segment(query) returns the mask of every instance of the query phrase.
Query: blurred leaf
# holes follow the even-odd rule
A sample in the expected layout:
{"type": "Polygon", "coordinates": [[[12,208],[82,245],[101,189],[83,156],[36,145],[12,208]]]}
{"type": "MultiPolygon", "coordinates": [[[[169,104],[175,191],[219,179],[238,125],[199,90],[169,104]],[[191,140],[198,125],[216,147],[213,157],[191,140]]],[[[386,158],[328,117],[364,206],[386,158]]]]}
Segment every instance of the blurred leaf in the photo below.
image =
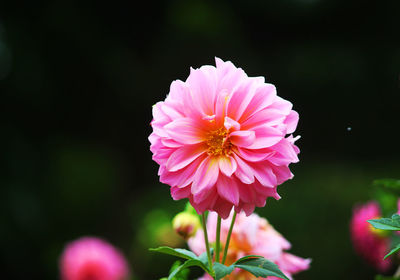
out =
{"type": "Polygon", "coordinates": [[[384,259],[388,258],[388,257],[397,252],[400,250],[400,244],[399,244],[394,248],[386,255],[385,255],[384,259]]]}
{"type": "Polygon", "coordinates": [[[378,229],[385,230],[392,230],[396,231],[400,230],[400,216],[397,214],[395,214],[391,217],[393,218],[385,218],[368,220],[369,223],[373,226],[378,229]]]}
{"type": "Polygon", "coordinates": [[[234,266],[233,265],[229,266],[226,266],[220,263],[216,263],[218,262],[214,263],[213,267],[215,274],[215,276],[216,280],[222,279],[224,276],[228,275],[234,270],[234,266]]]}
{"type": "Polygon", "coordinates": [[[234,267],[243,269],[250,272],[251,273],[257,277],[263,277],[274,276],[283,279],[289,280],[283,273],[276,264],[273,263],[264,258],[251,258],[244,260],[239,263],[234,263],[233,265],[234,267]]]}
{"type": "Polygon", "coordinates": [[[387,188],[400,191],[400,180],[396,179],[376,179],[378,180],[373,181],[373,185],[378,186],[383,186],[387,188]]]}
{"type": "Polygon", "coordinates": [[[254,259],[263,258],[263,256],[255,255],[248,255],[246,256],[245,256],[239,259],[234,263],[237,264],[238,264],[249,259],[254,259]]]}
{"type": "Polygon", "coordinates": [[[375,280],[398,280],[400,279],[399,277],[395,277],[389,276],[390,277],[380,275],[376,275],[375,278],[375,280]]]}
{"type": "MultiPolygon", "coordinates": [[[[189,269],[183,269],[178,273],[176,273],[175,278],[174,276],[173,280],[186,280],[188,279],[189,271],[190,273],[189,269]]],[[[169,274],[173,273],[178,267],[182,264],[181,261],[176,261],[171,267],[169,274]]],[[[163,277],[163,278],[159,280],[165,280],[169,279],[167,277],[163,277]]]]}
{"type": "Polygon", "coordinates": [[[397,211],[397,207],[398,195],[396,194],[391,190],[384,188],[379,187],[375,189],[372,195],[374,199],[376,199],[378,202],[382,211],[382,215],[384,216],[388,216],[397,211]]]}

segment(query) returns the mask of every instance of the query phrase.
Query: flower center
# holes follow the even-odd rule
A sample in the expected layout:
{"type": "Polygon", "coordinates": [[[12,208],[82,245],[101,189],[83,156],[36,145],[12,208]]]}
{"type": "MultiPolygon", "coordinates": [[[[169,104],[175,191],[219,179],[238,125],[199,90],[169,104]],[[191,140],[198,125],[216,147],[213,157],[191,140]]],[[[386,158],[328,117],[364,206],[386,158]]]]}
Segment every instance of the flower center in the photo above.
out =
{"type": "Polygon", "coordinates": [[[229,135],[228,130],[224,127],[219,128],[219,129],[212,131],[207,134],[206,142],[208,146],[207,153],[209,155],[217,156],[219,155],[223,155],[228,156],[232,152],[231,150],[232,144],[229,139],[229,135]]]}

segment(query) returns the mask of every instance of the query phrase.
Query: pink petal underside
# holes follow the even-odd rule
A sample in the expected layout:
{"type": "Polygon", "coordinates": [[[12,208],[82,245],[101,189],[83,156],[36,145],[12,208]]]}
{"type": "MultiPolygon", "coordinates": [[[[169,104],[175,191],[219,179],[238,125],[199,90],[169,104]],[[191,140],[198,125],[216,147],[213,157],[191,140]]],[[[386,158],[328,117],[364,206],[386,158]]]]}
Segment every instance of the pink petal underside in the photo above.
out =
{"type": "Polygon", "coordinates": [[[279,142],[284,136],[283,132],[273,127],[265,126],[260,126],[255,129],[256,137],[254,143],[250,146],[246,148],[251,149],[258,149],[267,148],[272,146],[279,142]]]}
{"type": "Polygon", "coordinates": [[[276,89],[274,85],[266,83],[263,84],[258,86],[258,87],[254,96],[244,112],[241,117],[240,120],[241,123],[251,116],[252,115],[262,110],[263,110],[272,104],[276,98],[276,89]]]}
{"type": "Polygon", "coordinates": [[[219,167],[222,173],[229,177],[235,172],[237,168],[237,164],[235,159],[233,157],[229,156],[222,156],[218,158],[219,167]]]}
{"type": "Polygon", "coordinates": [[[166,125],[164,128],[168,135],[170,137],[174,140],[180,143],[187,144],[195,144],[204,141],[203,137],[204,133],[203,130],[203,126],[198,122],[190,118],[181,118],[173,121],[166,125]]]}
{"type": "Polygon", "coordinates": [[[217,189],[216,188],[212,188],[208,190],[196,195],[192,195],[189,199],[191,203],[196,210],[198,212],[202,212],[206,210],[210,210],[214,207],[216,202],[218,199],[217,189]]]}
{"type": "Polygon", "coordinates": [[[260,126],[271,126],[269,127],[283,123],[285,119],[287,116],[283,114],[275,109],[271,109],[267,108],[267,109],[262,110],[254,114],[245,121],[242,124],[243,129],[252,129],[256,128],[260,126]]]}
{"type": "Polygon", "coordinates": [[[184,187],[192,183],[196,171],[199,165],[206,156],[202,155],[189,164],[185,167],[179,170],[174,172],[170,172],[166,170],[160,174],[160,180],[161,182],[169,185],[172,186],[184,187]]]}
{"type": "Polygon", "coordinates": [[[254,171],[254,175],[257,179],[263,186],[270,187],[275,187],[277,184],[277,179],[274,173],[270,163],[267,161],[263,161],[265,162],[260,162],[253,164],[250,165],[254,171]]]}
{"type": "Polygon", "coordinates": [[[200,144],[189,145],[185,145],[180,148],[176,149],[171,155],[168,160],[166,164],[166,167],[168,171],[173,172],[179,170],[183,168],[189,164],[206,151],[205,145],[202,143],[198,143],[200,144]]]}
{"type": "Polygon", "coordinates": [[[212,187],[216,182],[218,178],[219,172],[219,167],[217,159],[208,155],[202,162],[198,168],[195,175],[194,180],[192,184],[192,194],[195,196],[204,191],[206,191],[212,187]]]}
{"type": "Polygon", "coordinates": [[[272,197],[278,200],[281,198],[279,194],[277,192],[277,188],[276,186],[272,188],[263,186],[263,185],[258,182],[256,182],[253,187],[254,187],[254,189],[257,194],[256,196],[259,197],[267,198],[268,197],[272,197]]]}
{"type": "Polygon", "coordinates": [[[253,203],[254,205],[256,193],[254,189],[253,184],[240,184],[239,182],[238,187],[239,193],[241,201],[245,202],[246,203],[253,203]]]}
{"type": "Polygon", "coordinates": [[[246,184],[250,184],[254,182],[255,178],[254,177],[254,173],[251,167],[244,161],[238,156],[235,154],[233,154],[234,159],[235,159],[237,164],[237,168],[234,174],[240,181],[246,184]]]}
{"type": "Polygon", "coordinates": [[[254,211],[255,209],[255,205],[253,204],[248,203],[244,203],[239,206],[240,207],[235,208],[236,211],[239,212],[242,210],[245,212],[246,216],[250,216],[254,211]]]}
{"type": "Polygon", "coordinates": [[[195,69],[191,68],[190,74],[186,82],[190,88],[190,93],[195,104],[204,115],[214,115],[214,106],[216,99],[216,88],[217,84],[216,77],[216,67],[206,65],[201,67],[200,69],[195,69]]]}
{"type": "Polygon", "coordinates": [[[291,172],[288,166],[284,165],[282,166],[278,166],[272,165],[274,174],[276,175],[277,180],[277,184],[281,184],[286,181],[293,178],[294,175],[291,172]]]}
{"type": "Polygon", "coordinates": [[[289,134],[293,133],[296,129],[298,122],[299,118],[299,114],[295,111],[292,110],[288,116],[286,118],[284,122],[287,126],[287,134],[289,134]]]}
{"type": "Polygon", "coordinates": [[[250,102],[254,96],[258,85],[263,82],[263,77],[257,77],[255,78],[248,78],[245,80],[243,80],[239,87],[234,91],[232,93],[228,107],[228,111],[227,115],[235,120],[239,120],[250,102]]]}
{"type": "Polygon", "coordinates": [[[229,139],[233,145],[240,147],[249,147],[254,144],[254,143],[256,139],[256,133],[253,131],[250,130],[246,131],[235,131],[231,133],[229,139]]]}
{"type": "Polygon", "coordinates": [[[239,192],[238,187],[235,180],[233,180],[223,175],[220,175],[216,184],[217,186],[218,194],[226,200],[231,203],[235,205],[238,205],[239,201],[239,192]]]}
{"type": "Polygon", "coordinates": [[[272,158],[276,153],[277,152],[272,149],[267,148],[265,149],[251,150],[245,148],[237,147],[237,154],[242,158],[247,161],[252,162],[257,162],[262,161],[266,159],[272,158]]]}
{"type": "Polygon", "coordinates": [[[175,186],[176,187],[171,187],[170,191],[171,193],[171,195],[174,200],[178,200],[189,197],[190,193],[190,186],[188,186],[184,188],[180,188],[175,186]]]}
{"type": "Polygon", "coordinates": [[[215,203],[214,207],[213,208],[223,220],[226,220],[229,216],[233,206],[232,207],[232,203],[228,202],[220,197],[219,198],[215,203]]]}

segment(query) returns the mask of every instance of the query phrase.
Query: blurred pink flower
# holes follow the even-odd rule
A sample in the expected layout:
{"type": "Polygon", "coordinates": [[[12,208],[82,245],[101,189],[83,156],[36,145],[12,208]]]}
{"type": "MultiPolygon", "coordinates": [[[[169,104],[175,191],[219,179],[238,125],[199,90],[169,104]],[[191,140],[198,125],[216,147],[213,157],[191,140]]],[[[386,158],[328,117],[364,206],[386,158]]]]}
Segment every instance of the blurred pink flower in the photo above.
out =
{"type": "MultiPolygon", "coordinates": [[[[285,251],[291,248],[291,244],[279,233],[270,225],[266,219],[260,217],[254,213],[247,217],[242,213],[237,215],[230,242],[228,252],[227,259],[225,264],[229,265],[241,257],[248,255],[260,255],[277,264],[284,274],[291,278],[292,275],[309,268],[311,260],[301,258],[286,252],[285,251]]],[[[196,235],[188,240],[189,248],[198,255],[205,252],[204,237],[203,232],[199,230],[196,235]]],[[[209,235],[210,242],[215,242],[216,238],[216,231],[217,215],[211,212],[208,217],[207,224],[207,228],[209,235]]],[[[237,269],[230,275],[223,278],[231,280],[238,279],[244,280],[257,279],[251,274],[243,270],[237,269]]],[[[229,230],[230,222],[230,218],[221,222],[221,241],[225,242],[229,230]]],[[[202,280],[211,279],[209,275],[204,275],[202,280]]],[[[280,278],[272,277],[268,277],[269,280],[273,279],[277,280],[280,278]]],[[[224,248],[224,243],[221,244],[224,248]]]]}
{"type": "Polygon", "coordinates": [[[384,272],[391,268],[392,263],[391,259],[383,260],[384,256],[390,251],[390,239],[387,235],[387,232],[382,230],[376,229],[366,221],[370,219],[377,219],[381,218],[381,212],[378,204],[374,201],[362,205],[356,206],[353,210],[353,214],[350,225],[351,236],[354,248],[359,255],[363,258],[371,265],[375,267],[379,272],[384,272]]]}
{"type": "Polygon", "coordinates": [[[61,279],[66,280],[124,280],[129,278],[129,270],[126,261],[120,252],[110,244],[101,239],[93,237],[84,237],[67,244],[60,259],[60,265],[61,279]]]}
{"type": "Polygon", "coordinates": [[[237,212],[244,210],[248,216],[253,212],[255,207],[264,207],[267,197],[280,198],[276,186],[293,177],[287,165],[298,161],[299,149],[293,144],[297,139],[286,135],[295,132],[298,120],[298,113],[292,110],[291,103],[277,96],[275,86],[264,82],[264,77],[248,77],[242,69],[235,67],[232,63],[216,58],[216,67],[207,65],[197,69],[191,69],[190,74],[185,82],[178,80],[172,82],[169,94],[163,102],[159,102],[153,106],[152,133],[149,137],[153,159],[160,165],[159,169],[160,181],[171,186],[171,195],[175,200],[188,198],[195,209],[200,214],[207,210],[217,211],[222,218],[227,218],[233,206],[237,212]]]}

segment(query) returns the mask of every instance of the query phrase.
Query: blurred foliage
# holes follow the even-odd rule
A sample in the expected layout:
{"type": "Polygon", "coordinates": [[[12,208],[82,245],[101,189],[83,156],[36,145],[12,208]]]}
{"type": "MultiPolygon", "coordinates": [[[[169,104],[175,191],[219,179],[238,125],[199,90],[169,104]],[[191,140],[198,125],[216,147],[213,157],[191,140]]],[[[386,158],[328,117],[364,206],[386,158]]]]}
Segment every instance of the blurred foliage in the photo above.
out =
{"type": "MultiPolygon", "coordinates": [[[[58,1],[5,1],[0,8],[0,91],[2,95],[3,109],[1,146],[3,163],[0,193],[0,234],[1,260],[6,270],[4,274],[14,279],[56,279],[58,274],[58,258],[65,243],[83,235],[93,235],[105,238],[122,250],[128,258],[136,279],[158,279],[166,275],[171,263],[169,258],[147,252],[149,245],[164,245],[179,242],[168,221],[184,207],[185,201],[173,202],[167,187],[158,183],[157,166],[151,159],[147,137],[150,133],[151,105],[165,98],[172,80],[186,79],[190,68],[213,63],[214,55],[232,61],[252,76],[265,76],[266,80],[277,85],[279,95],[291,101],[301,117],[296,134],[300,134],[301,162],[292,167],[295,179],[279,187],[282,201],[268,200],[266,208],[256,210],[269,220],[293,245],[292,253],[313,259],[312,269],[295,277],[304,279],[373,279],[374,271],[363,263],[352,250],[348,230],[348,224],[354,203],[362,203],[372,198],[376,188],[370,184],[375,178],[399,178],[398,117],[400,98],[400,43],[398,33],[398,15],[400,1],[289,0],[275,1],[173,1],[142,2],[140,8],[133,2],[58,1]],[[155,261],[160,265],[156,270],[152,265],[155,261]]],[[[389,209],[395,203],[394,196],[381,193],[380,198],[389,209]]]]}

